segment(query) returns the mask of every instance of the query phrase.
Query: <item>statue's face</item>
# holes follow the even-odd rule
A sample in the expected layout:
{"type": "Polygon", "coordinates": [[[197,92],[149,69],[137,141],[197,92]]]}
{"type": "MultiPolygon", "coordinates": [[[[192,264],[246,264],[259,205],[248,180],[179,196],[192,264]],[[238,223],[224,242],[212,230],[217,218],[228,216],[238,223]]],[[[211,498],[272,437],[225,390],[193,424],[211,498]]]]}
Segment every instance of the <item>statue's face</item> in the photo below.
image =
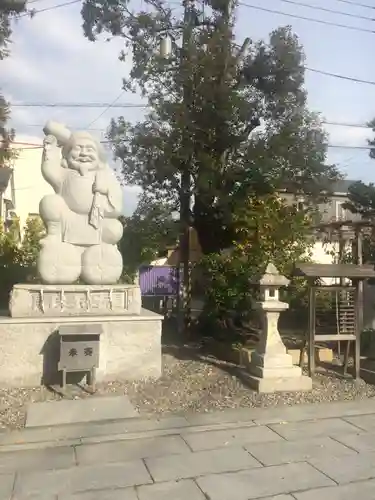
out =
{"type": "Polygon", "coordinates": [[[97,148],[96,143],[88,138],[77,138],[73,143],[71,148],[66,158],[68,163],[69,167],[75,170],[83,171],[91,171],[99,169],[99,156],[97,148]]]}

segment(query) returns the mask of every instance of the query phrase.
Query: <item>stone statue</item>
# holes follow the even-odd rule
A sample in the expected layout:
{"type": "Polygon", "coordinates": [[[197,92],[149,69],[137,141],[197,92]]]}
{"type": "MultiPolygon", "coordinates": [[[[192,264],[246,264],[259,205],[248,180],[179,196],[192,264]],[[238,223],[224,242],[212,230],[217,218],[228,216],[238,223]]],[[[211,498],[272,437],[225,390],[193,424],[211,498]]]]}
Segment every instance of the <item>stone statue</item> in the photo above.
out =
{"type": "Polygon", "coordinates": [[[47,195],[41,200],[39,210],[47,230],[47,235],[41,242],[42,246],[38,261],[38,269],[43,282],[49,284],[72,284],[79,278],[84,282],[91,285],[112,284],[117,282],[122,272],[122,257],[116,245],[122,237],[123,227],[118,218],[122,211],[122,191],[121,186],[105,159],[104,152],[99,142],[88,132],[72,132],[63,125],[49,121],[44,128],[45,137],[41,168],[43,177],[53,188],[56,193],[47,195]]]}

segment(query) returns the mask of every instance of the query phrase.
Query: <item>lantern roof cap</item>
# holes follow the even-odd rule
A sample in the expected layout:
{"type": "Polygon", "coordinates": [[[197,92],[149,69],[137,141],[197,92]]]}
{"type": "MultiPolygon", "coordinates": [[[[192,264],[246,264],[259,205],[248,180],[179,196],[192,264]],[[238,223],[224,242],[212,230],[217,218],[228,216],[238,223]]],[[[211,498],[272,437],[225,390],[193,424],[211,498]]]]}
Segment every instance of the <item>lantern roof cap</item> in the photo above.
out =
{"type": "Polygon", "coordinates": [[[280,274],[278,270],[271,261],[267,266],[264,275],[260,278],[259,283],[262,287],[278,287],[287,286],[289,283],[291,281],[284,276],[280,274]]]}

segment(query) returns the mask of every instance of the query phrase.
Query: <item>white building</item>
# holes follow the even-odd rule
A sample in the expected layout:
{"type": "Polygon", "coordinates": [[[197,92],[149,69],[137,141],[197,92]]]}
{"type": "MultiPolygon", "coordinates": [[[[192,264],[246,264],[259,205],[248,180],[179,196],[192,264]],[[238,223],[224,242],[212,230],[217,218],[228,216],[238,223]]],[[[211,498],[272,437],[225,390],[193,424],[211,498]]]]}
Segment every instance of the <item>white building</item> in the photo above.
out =
{"type": "Polygon", "coordinates": [[[4,190],[4,183],[0,181],[0,211],[1,217],[5,222],[15,216],[19,217],[21,230],[21,234],[29,215],[34,215],[39,213],[39,202],[43,196],[53,192],[52,188],[44,179],[41,173],[42,146],[29,144],[18,150],[18,156],[13,162],[12,169],[4,169],[10,171],[8,181],[4,190]]]}

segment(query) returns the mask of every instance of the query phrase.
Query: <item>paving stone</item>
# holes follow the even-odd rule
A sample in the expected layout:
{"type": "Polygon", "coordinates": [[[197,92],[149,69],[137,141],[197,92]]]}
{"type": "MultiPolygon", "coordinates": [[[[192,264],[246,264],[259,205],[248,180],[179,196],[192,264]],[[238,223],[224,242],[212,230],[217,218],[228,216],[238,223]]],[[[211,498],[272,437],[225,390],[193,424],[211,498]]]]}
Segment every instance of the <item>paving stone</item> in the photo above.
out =
{"type": "Polygon", "coordinates": [[[0,461],[1,459],[1,454],[11,452],[18,452],[28,450],[35,450],[35,451],[43,449],[49,449],[53,448],[66,447],[77,446],[81,444],[81,439],[69,439],[62,441],[53,441],[30,443],[20,444],[0,445],[0,461]]]}
{"type": "Polygon", "coordinates": [[[255,443],[273,441],[283,441],[283,439],[277,434],[267,427],[263,426],[253,426],[255,427],[240,428],[228,430],[223,430],[206,432],[202,435],[201,433],[183,433],[182,436],[192,449],[193,451],[206,450],[229,446],[241,446],[246,443],[255,443]]]}
{"type": "Polygon", "coordinates": [[[195,426],[213,424],[246,422],[250,425],[254,425],[253,420],[254,409],[248,408],[240,408],[238,409],[229,409],[221,411],[215,411],[204,413],[189,413],[185,415],[185,417],[191,425],[195,426]]]}
{"type": "Polygon", "coordinates": [[[327,436],[333,436],[346,433],[358,433],[358,429],[342,419],[336,418],[331,419],[327,419],[312,421],[287,423],[270,425],[271,429],[275,430],[280,435],[289,440],[305,439],[310,437],[327,436]]]}
{"type": "Polygon", "coordinates": [[[188,421],[193,425],[202,425],[214,423],[231,422],[253,422],[258,425],[264,425],[286,421],[292,422],[310,420],[317,418],[321,419],[338,417],[356,415],[375,414],[375,402],[370,400],[364,400],[362,401],[330,402],[329,403],[296,405],[292,407],[264,408],[250,408],[230,409],[205,413],[193,413],[185,415],[188,421]]]}
{"type": "Polygon", "coordinates": [[[15,475],[13,474],[1,474],[0,477],[0,499],[3,500],[10,500],[12,494],[14,482],[15,480],[15,475]]]}
{"type": "Polygon", "coordinates": [[[234,447],[215,450],[197,452],[188,454],[178,455],[178,459],[174,456],[150,458],[145,461],[149,471],[156,482],[169,481],[193,477],[206,474],[234,471],[249,468],[260,467],[260,464],[243,449],[234,447]]]}
{"type": "Polygon", "coordinates": [[[375,433],[369,433],[361,431],[357,434],[347,434],[335,436],[335,440],[336,440],[353,449],[359,452],[363,452],[368,453],[375,452],[375,433]]]}
{"type": "Polygon", "coordinates": [[[288,421],[289,422],[308,421],[306,420],[333,418],[357,415],[375,414],[375,401],[371,400],[365,400],[361,401],[352,401],[297,405],[289,407],[267,408],[259,408],[253,409],[252,416],[255,424],[264,425],[288,421]]]}
{"type": "Polygon", "coordinates": [[[26,427],[34,427],[60,425],[82,422],[90,422],[104,420],[109,420],[124,419],[138,417],[139,413],[135,409],[127,396],[120,396],[116,397],[102,397],[72,400],[64,400],[48,402],[39,402],[30,404],[27,410],[26,427]]]}
{"type": "Polygon", "coordinates": [[[300,493],[294,493],[294,497],[298,500],[352,500],[355,498],[362,500],[374,500],[375,496],[375,479],[370,481],[359,482],[346,485],[324,488],[315,489],[300,493]]]}
{"type": "Polygon", "coordinates": [[[183,481],[178,481],[159,483],[151,485],[141,486],[137,488],[138,500],[207,500],[194,481],[190,480],[181,480],[183,481]]]}
{"type": "Polygon", "coordinates": [[[47,495],[41,494],[37,493],[39,494],[32,494],[25,496],[19,497],[21,496],[13,497],[12,496],[12,500],[58,500],[58,499],[57,495],[47,495]]]}
{"type": "Polygon", "coordinates": [[[345,420],[350,423],[356,426],[360,429],[371,432],[375,432],[375,414],[370,414],[372,415],[364,415],[349,417],[345,417],[345,420]]]}
{"type": "Polygon", "coordinates": [[[68,495],[59,495],[57,500],[138,500],[136,492],[134,488],[128,488],[124,489],[120,489],[102,490],[81,492],[76,494],[68,495]]]}
{"type": "Polygon", "coordinates": [[[341,484],[345,484],[351,482],[371,479],[375,477],[375,453],[364,453],[345,457],[337,457],[329,456],[324,459],[314,460],[316,459],[308,460],[311,464],[338,483],[341,484]]]}
{"type": "Polygon", "coordinates": [[[356,452],[328,437],[317,438],[306,440],[275,442],[277,443],[248,444],[244,448],[251,453],[256,459],[266,466],[284,464],[292,462],[308,461],[314,459],[324,458],[328,456],[341,456],[356,455],[356,452]]]}
{"type": "Polygon", "coordinates": [[[21,473],[17,475],[15,485],[15,496],[17,499],[26,497],[31,494],[42,493],[51,495],[55,494],[70,494],[90,490],[95,490],[117,488],[124,488],[132,486],[151,483],[151,479],[143,463],[139,460],[120,463],[106,464],[91,466],[83,466],[52,471],[45,471],[26,473],[21,473]]]}
{"type": "Polygon", "coordinates": [[[240,423],[241,428],[250,427],[255,425],[253,421],[233,422],[227,422],[215,422],[204,424],[198,424],[187,427],[183,432],[191,432],[195,433],[214,430],[229,430],[233,428],[238,428],[240,423]]]}
{"type": "Polygon", "coordinates": [[[333,485],[335,483],[306,462],[281,465],[218,475],[214,474],[202,477],[196,479],[198,485],[207,496],[207,498],[214,500],[247,500],[292,492],[333,485]]]}
{"type": "Polygon", "coordinates": [[[290,496],[292,495],[287,495],[281,494],[283,495],[279,495],[270,497],[266,497],[261,500],[295,500],[295,497],[290,496]]]}
{"type": "Polygon", "coordinates": [[[78,446],[76,449],[78,463],[84,465],[89,464],[131,460],[150,457],[177,454],[190,452],[190,449],[182,438],[178,436],[167,436],[160,437],[120,441],[78,446]]]}
{"type": "Polygon", "coordinates": [[[75,460],[74,449],[71,447],[58,447],[56,448],[52,448],[35,450],[15,451],[7,453],[0,453],[0,473],[20,471],[23,470],[41,470],[67,468],[75,465],[75,460]]]}
{"type": "Polygon", "coordinates": [[[123,420],[119,422],[107,422],[84,424],[76,424],[38,428],[39,427],[28,428],[21,431],[15,431],[7,433],[0,433],[0,453],[2,446],[6,446],[16,444],[22,445],[34,443],[53,442],[84,438],[97,438],[98,442],[107,440],[110,435],[123,435],[125,437],[134,433],[160,431],[167,430],[168,434],[176,433],[175,429],[186,427],[189,425],[186,419],[182,417],[165,417],[160,419],[154,418],[138,418],[123,420]]]}
{"type": "MultiPolygon", "coordinates": [[[[204,432],[215,430],[227,430],[238,427],[238,423],[217,424],[194,426],[187,426],[187,422],[185,419],[185,425],[176,427],[164,428],[154,429],[137,432],[132,432],[99,436],[85,437],[81,438],[80,444],[92,444],[113,441],[120,441],[128,439],[137,439],[175,435],[182,431],[187,434],[196,433],[201,435],[204,432]]],[[[240,425],[248,427],[246,422],[240,425]]],[[[139,421],[134,419],[131,423],[137,422],[139,421]]],[[[164,422],[161,421],[165,426],[164,422]]]]}

